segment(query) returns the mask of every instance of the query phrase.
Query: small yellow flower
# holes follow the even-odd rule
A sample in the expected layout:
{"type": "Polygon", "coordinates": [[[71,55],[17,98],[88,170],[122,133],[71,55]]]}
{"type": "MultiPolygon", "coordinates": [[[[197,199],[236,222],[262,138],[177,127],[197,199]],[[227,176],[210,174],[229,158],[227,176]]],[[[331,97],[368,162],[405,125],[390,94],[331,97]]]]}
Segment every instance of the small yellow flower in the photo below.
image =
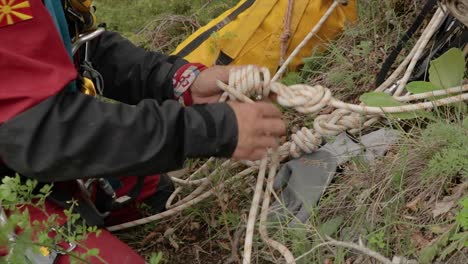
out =
{"type": "Polygon", "coordinates": [[[45,256],[49,256],[50,254],[50,252],[48,248],[43,246],[39,248],[39,250],[42,255],[45,256]]]}

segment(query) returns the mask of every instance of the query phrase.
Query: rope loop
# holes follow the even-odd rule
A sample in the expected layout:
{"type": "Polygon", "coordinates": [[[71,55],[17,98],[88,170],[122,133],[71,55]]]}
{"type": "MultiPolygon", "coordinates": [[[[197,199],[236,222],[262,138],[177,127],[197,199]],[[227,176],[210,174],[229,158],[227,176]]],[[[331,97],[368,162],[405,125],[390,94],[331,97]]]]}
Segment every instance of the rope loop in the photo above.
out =
{"type": "MultiPolygon", "coordinates": [[[[252,65],[249,65],[245,67],[239,67],[231,69],[229,77],[229,86],[244,95],[250,97],[254,97],[257,99],[268,97],[270,90],[270,73],[268,69],[263,67],[259,68],[252,65]]],[[[229,98],[232,100],[238,99],[233,95],[229,93],[229,98]]]]}

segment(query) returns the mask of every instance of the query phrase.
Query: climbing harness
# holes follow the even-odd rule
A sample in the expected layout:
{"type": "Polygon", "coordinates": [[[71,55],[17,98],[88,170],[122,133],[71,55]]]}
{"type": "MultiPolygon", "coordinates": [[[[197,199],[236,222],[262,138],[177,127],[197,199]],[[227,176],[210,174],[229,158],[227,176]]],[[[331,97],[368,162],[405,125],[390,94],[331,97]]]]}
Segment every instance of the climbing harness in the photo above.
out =
{"type": "Polygon", "coordinates": [[[439,106],[468,100],[468,85],[463,85],[426,93],[401,95],[416,66],[429,42],[446,17],[446,9],[445,5],[440,5],[419,39],[402,63],[394,71],[375,91],[385,91],[401,102],[415,102],[404,106],[386,107],[374,107],[345,103],[333,97],[330,89],[320,85],[310,85],[300,84],[287,86],[277,82],[293,59],[305,45],[317,32],[340,2],[334,0],[328,10],[311,31],[290,55],[271,79],[269,69],[250,66],[234,70],[230,73],[228,85],[218,81],[218,86],[225,91],[220,101],[224,101],[228,99],[246,102],[254,102],[249,97],[267,97],[271,91],[276,93],[278,103],[286,107],[291,107],[302,113],[311,113],[318,114],[314,121],[313,128],[303,128],[291,136],[291,140],[285,143],[275,150],[269,150],[268,156],[259,161],[253,162],[248,161],[236,162],[229,160],[225,161],[205,178],[195,179],[198,174],[207,170],[214,158],[210,159],[186,179],[172,178],[175,183],[180,185],[166,203],[167,211],[141,219],[109,227],[108,230],[115,231],[144,224],[176,214],[214,194],[216,190],[221,190],[227,185],[258,170],[257,181],[247,224],[243,263],[246,264],[251,262],[252,241],[259,204],[263,197],[259,223],[259,230],[262,240],[271,247],[281,253],[287,263],[296,263],[295,258],[287,247],[269,237],[265,224],[267,217],[276,171],[280,162],[290,156],[297,157],[303,153],[309,153],[315,151],[320,145],[324,136],[334,136],[345,131],[354,134],[370,126],[389,113],[399,113],[425,109],[432,109],[439,106]],[[242,165],[249,166],[234,176],[212,187],[212,183],[218,172],[224,169],[234,169],[242,165]],[[182,186],[199,186],[187,196],[174,203],[175,197],[182,191],[182,186]],[[320,111],[326,107],[331,107],[335,109],[332,113],[320,115],[320,111]],[[435,96],[449,95],[442,99],[432,100],[435,96]],[[266,187],[264,188],[265,176],[269,167],[266,187]],[[416,102],[430,98],[432,101],[416,102]]]}
{"type": "MultiPolygon", "coordinates": [[[[105,27],[97,24],[92,0],[63,0],[63,7],[56,2],[50,2],[50,9],[55,11],[53,15],[62,17],[63,15],[57,11],[58,7],[63,8],[67,21],[57,21],[57,27],[61,30],[62,38],[67,45],[71,56],[77,66],[79,74],[77,82],[80,92],[87,95],[95,97],[102,96],[104,91],[104,83],[103,78],[99,72],[93,68],[90,58],[90,42],[102,35],[106,31],[105,27]],[[68,30],[63,30],[63,24],[69,24],[68,30]]],[[[129,204],[135,200],[141,192],[145,177],[138,177],[137,183],[133,186],[127,194],[118,198],[113,187],[109,180],[104,178],[95,179],[77,180],[72,183],[79,192],[76,193],[56,187],[50,196],[49,200],[65,208],[71,206],[67,202],[77,198],[80,202],[75,208],[88,225],[102,227],[106,218],[110,213],[119,209],[129,204]]]]}
{"type": "Polygon", "coordinates": [[[94,8],[92,0],[64,0],[64,9],[68,19],[72,22],[71,31],[75,38],[79,38],[80,34],[96,30],[97,25],[97,21],[96,17],[94,13],[94,8]]]}
{"type": "Polygon", "coordinates": [[[82,85],[80,89],[81,92],[88,95],[93,96],[103,95],[104,89],[104,83],[103,79],[101,75],[98,71],[94,69],[92,64],[89,58],[89,42],[94,39],[98,37],[105,32],[105,28],[99,27],[92,31],[81,34],[75,39],[72,45],[72,54],[75,55],[80,49],[85,44],[84,57],[82,61],[80,66],[81,70],[82,85]]]}

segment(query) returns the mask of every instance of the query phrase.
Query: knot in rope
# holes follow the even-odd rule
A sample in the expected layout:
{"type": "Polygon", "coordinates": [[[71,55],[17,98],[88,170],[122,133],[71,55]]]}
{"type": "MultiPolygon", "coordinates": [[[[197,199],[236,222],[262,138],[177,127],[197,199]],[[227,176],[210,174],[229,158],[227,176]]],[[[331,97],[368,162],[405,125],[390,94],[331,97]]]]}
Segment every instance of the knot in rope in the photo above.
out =
{"type": "Polygon", "coordinates": [[[309,85],[300,84],[288,86],[277,82],[274,82],[270,84],[272,90],[278,95],[277,100],[282,106],[289,107],[293,108],[299,112],[304,113],[314,113],[318,112],[328,105],[328,104],[332,98],[332,95],[329,89],[320,85],[309,86],[309,85]]]}
{"type": "Polygon", "coordinates": [[[270,78],[270,73],[268,69],[264,67],[260,68],[250,65],[246,67],[232,69],[229,78],[229,87],[234,90],[229,95],[230,100],[238,99],[242,99],[242,95],[249,97],[254,97],[257,99],[268,97],[270,90],[276,93],[278,103],[285,107],[291,107],[302,113],[314,113],[318,112],[328,105],[333,97],[329,89],[320,85],[313,86],[302,84],[287,86],[278,82],[272,82],[270,78]]]}
{"type": "Polygon", "coordinates": [[[357,131],[362,128],[364,123],[367,119],[364,115],[357,113],[344,109],[337,109],[330,114],[317,116],[314,121],[314,128],[319,134],[329,136],[335,136],[339,134],[344,131],[352,132],[357,131]]]}
{"type": "Polygon", "coordinates": [[[311,129],[306,128],[308,127],[304,127],[292,135],[291,136],[291,143],[289,148],[289,152],[294,158],[298,158],[303,153],[311,153],[315,151],[321,143],[322,139],[321,135],[318,134],[311,129]]]}

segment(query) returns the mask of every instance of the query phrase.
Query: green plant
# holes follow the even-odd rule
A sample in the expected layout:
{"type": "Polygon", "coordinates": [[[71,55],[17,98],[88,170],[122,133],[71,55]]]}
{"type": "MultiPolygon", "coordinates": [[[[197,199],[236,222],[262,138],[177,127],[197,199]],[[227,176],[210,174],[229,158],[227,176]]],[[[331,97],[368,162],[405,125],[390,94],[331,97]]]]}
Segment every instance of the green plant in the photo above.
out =
{"type": "MultiPolygon", "coordinates": [[[[69,255],[73,263],[79,262],[86,263],[91,256],[100,259],[98,249],[89,249],[84,253],[65,252],[57,245],[61,242],[65,241],[70,243],[79,244],[88,234],[93,233],[99,235],[100,231],[95,227],[88,227],[81,221],[79,215],[73,213],[74,202],[72,202],[71,207],[63,212],[68,223],[62,226],[57,221],[59,217],[57,214],[48,214],[45,207],[45,200],[50,194],[52,189],[52,185],[44,185],[39,188],[37,181],[29,179],[23,181],[18,174],[14,177],[4,176],[0,185],[0,202],[2,209],[8,211],[9,215],[4,222],[0,224],[0,245],[5,245],[8,249],[10,253],[6,256],[1,258],[0,261],[7,261],[7,263],[29,263],[26,252],[47,256],[55,252],[62,252],[69,255]],[[46,216],[45,220],[30,220],[29,207],[39,210],[46,216]],[[54,237],[48,236],[52,229],[55,233],[54,237]],[[21,232],[17,232],[19,227],[21,232]]],[[[86,249],[82,244],[80,246],[86,249]]]]}
{"type": "Polygon", "coordinates": [[[460,124],[451,124],[444,121],[440,121],[429,125],[422,134],[422,142],[432,142],[421,148],[428,150],[431,154],[427,157],[429,160],[426,166],[422,172],[422,176],[427,180],[430,180],[442,176],[449,179],[461,173],[466,179],[468,176],[468,139],[467,126],[460,124]]]}
{"type": "Polygon", "coordinates": [[[384,240],[385,232],[382,230],[379,231],[371,234],[370,234],[368,239],[369,245],[369,247],[376,249],[376,250],[383,249],[386,247],[386,244],[384,240]]]}
{"type": "MultiPolygon", "coordinates": [[[[456,48],[452,48],[430,63],[429,72],[429,78],[430,82],[419,81],[409,83],[406,87],[408,91],[414,94],[429,92],[459,86],[462,82],[465,70],[465,63],[463,51],[456,48]]],[[[380,92],[369,92],[361,96],[360,100],[367,105],[376,107],[399,106],[407,105],[406,103],[402,103],[386,93],[380,92]]],[[[404,119],[409,119],[417,117],[426,117],[429,115],[424,111],[420,110],[410,112],[393,114],[387,115],[390,117],[404,119]]],[[[439,97],[431,99],[438,99],[439,97]]]]}
{"type": "Polygon", "coordinates": [[[419,261],[423,264],[430,264],[438,255],[438,260],[442,261],[446,259],[449,255],[458,250],[459,251],[464,248],[468,247],[468,197],[464,197],[459,203],[462,208],[457,214],[455,218],[455,222],[450,229],[446,232],[440,237],[432,244],[421,250],[419,261]]]}
{"type": "Polygon", "coordinates": [[[157,264],[161,263],[163,259],[163,255],[162,252],[157,252],[159,253],[152,253],[150,259],[149,263],[152,264],[157,264]]]}

